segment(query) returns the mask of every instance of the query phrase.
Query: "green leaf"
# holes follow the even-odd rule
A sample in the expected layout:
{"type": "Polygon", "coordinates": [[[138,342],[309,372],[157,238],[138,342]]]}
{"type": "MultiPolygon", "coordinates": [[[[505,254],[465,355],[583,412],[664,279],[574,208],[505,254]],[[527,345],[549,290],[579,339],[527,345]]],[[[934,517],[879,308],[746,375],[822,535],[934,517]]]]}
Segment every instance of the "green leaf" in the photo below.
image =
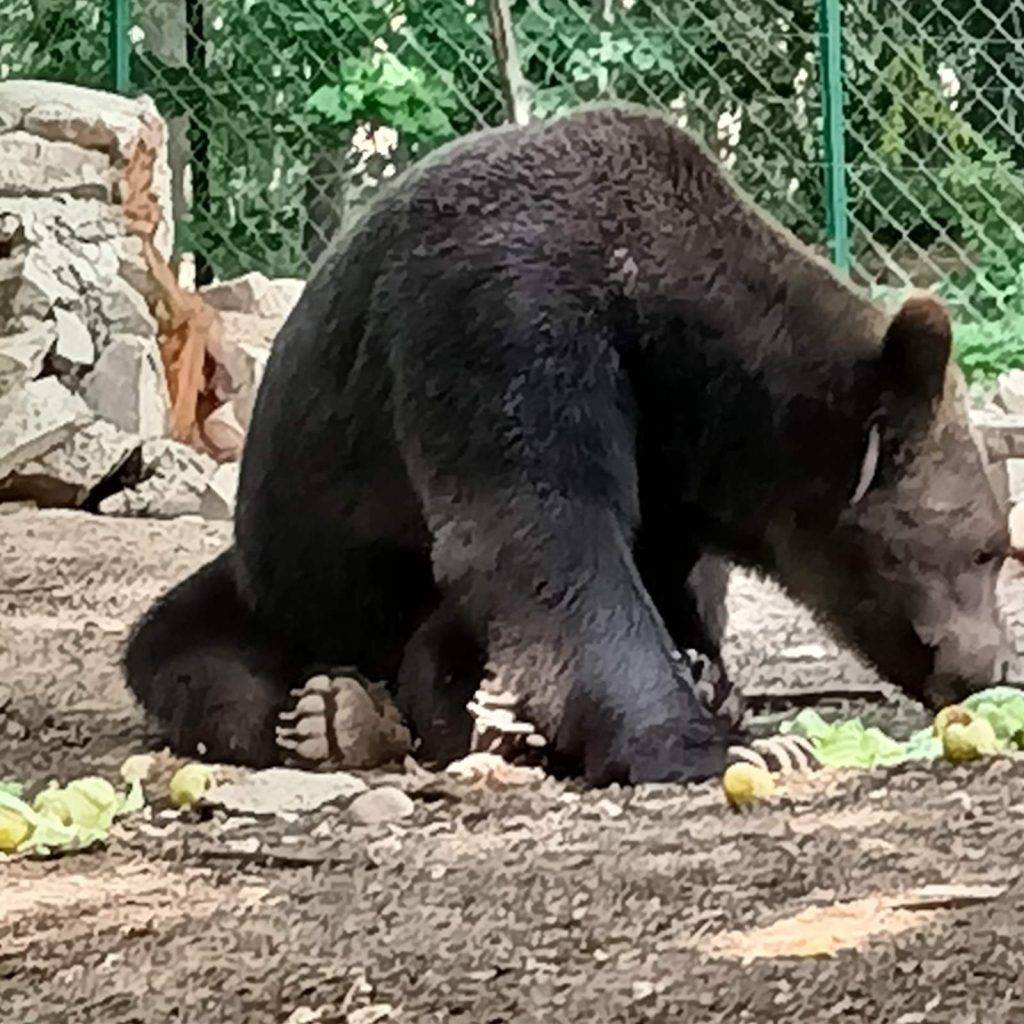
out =
{"type": "Polygon", "coordinates": [[[130,784],[129,792],[124,798],[123,802],[116,815],[117,817],[126,816],[137,812],[143,809],[145,805],[145,799],[143,787],[140,780],[134,779],[130,784]]]}
{"type": "Polygon", "coordinates": [[[306,102],[305,107],[308,111],[318,113],[328,118],[339,122],[345,120],[347,108],[342,102],[342,98],[337,86],[331,85],[325,85],[317,89],[306,102]]]}
{"type": "Polygon", "coordinates": [[[345,83],[342,87],[342,92],[346,101],[346,106],[350,108],[357,108],[364,103],[367,93],[366,87],[361,83],[357,81],[352,81],[345,83]]]}
{"type": "Polygon", "coordinates": [[[633,55],[633,65],[638,71],[643,72],[649,71],[655,66],[656,60],[655,55],[649,51],[644,49],[637,49],[633,55]]]}
{"type": "Polygon", "coordinates": [[[144,796],[140,781],[133,781],[127,793],[119,791],[103,778],[92,776],[74,780],[62,788],[53,783],[40,791],[31,806],[6,786],[0,788],[0,805],[20,814],[31,826],[32,832],[19,848],[19,852],[29,851],[44,855],[56,852],[85,849],[107,838],[113,819],[137,811],[144,806],[144,796]]]}
{"type": "Polygon", "coordinates": [[[373,98],[380,107],[387,108],[391,108],[397,110],[405,108],[409,100],[409,96],[407,93],[391,88],[378,89],[372,94],[373,98]]]}
{"type": "Polygon", "coordinates": [[[791,733],[813,740],[821,738],[828,735],[833,727],[828,724],[815,709],[807,708],[798,713],[795,718],[781,723],[779,732],[784,735],[791,733]]]}
{"type": "MultiPolygon", "coordinates": [[[[933,760],[943,756],[942,743],[930,726],[913,733],[906,741],[897,741],[876,727],[866,728],[859,719],[828,723],[814,709],[805,709],[792,719],[783,722],[778,730],[782,734],[794,733],[810,739],[822,764],[838,768],[869,768],[886,765],[895,765],[915,760],[933,760]]],[[[990,722],[1001,747],[1011,743],[1019,745],[1024,741],[1024,692],[1013,687],[999,686],[976,693],[961,702],[972,712],[990,722]]]]}
{"type": "Polygon", "coordinates": [[[963,705],[990,722],[997,737],[1004,744],[1024,729],[1024,693],[1015,688],[999,686],[987,689],[974,694],[963,701],[963,705]]]}
{"type": "Polygon", "coordinates": [[[919,734],[909,742],[900,743],[876,727],[865,727],[859,718],[843,722],[827,723],[812,709],[805,709],[793,719],[782,723],[779,730],[781,734],[793,733],[811,739],[820,762],[828,767],[868,769],[879,766],[892,766],[916,759],[941,756],[941,744],[934,736],[919,734]]]}
{"type": "Polygon", "coordinates": [[[21,815],[32,827],[33,831],[18,850],[41,846],[50,847],[69,847],[74,844],[77,837],[76,830],[61,825],[37,813],[29,804],[7,792],[0,791],[0,805],[21,815]]]}

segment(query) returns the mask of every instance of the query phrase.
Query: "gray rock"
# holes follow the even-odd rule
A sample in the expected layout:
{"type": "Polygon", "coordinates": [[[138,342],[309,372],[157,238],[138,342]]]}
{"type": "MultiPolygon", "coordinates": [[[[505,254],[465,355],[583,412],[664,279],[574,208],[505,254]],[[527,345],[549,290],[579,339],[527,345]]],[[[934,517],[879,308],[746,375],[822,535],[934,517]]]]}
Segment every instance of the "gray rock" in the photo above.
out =
{"type": "Polygon", "coordinates": [[[214,380],[219,397],[226,400],[235,395],[254,390],[265,368],[271,349],[271,345],[282,321],[236,313],[220,313],[221,330],[220,336],[211,340],[209,351],[217,366],[214,380]]]}
{"type": "Polygon", "coordinates": [[[0,396],[38,376],[46,356],[56,344],[56,333],[53,323],[34,320],[23,330],[8,334],[0,332],[0,396]]]}
{"type": "Polygon", "coordinates": [[[117,260],[117,274],[147,301],[147,305],[160,299],[160,293],[151,276],[144,255],[142,241],[135,236],[121,235],[110,244],[111,251],[117,260]]]}
{"type": "Polygon", "coordinates": [[[109,160],[105,155],[70,143],[47,141],[22,130],[0,134],[0,196],[43,196],[66,195],[78,198],[111,199],[114,173],[109,160]]]}
{"type": "Polygon", "coordinates": [[[121,468],[140,443],[139,438],[123,433],[107,422],[98,420],[77,430],[68,438],[42,455],[19,468],[13,478],[18,493],[48,506],[79,507],[100,482],[121,468]]]}
{"type": "Polygon", "coordinates": [[[22,122],[22,114],[21,110],[4,106],[0,101],[0,133],[5,133],[10,132],[20,127],[22,122]]]}
{"type": "Polygon", "coordinates": [[[201,290],[201,295],[211,306],[222,312],[245,313],[282,322],[296,303],[305,284],[301,279],[270,279],[258,272],[253,272],[234,279],[207,286],[201,290]]]}
{"type": "Polygon", "coordinates": [[[201,297],[210,305],[222,312],[235,312],[252,313],[259,296],[269,283],[269,279],[261,273],[253,272],[238,278],[205,286],[200,291],[201,297]]]}
{"type": "Polygon", "coordinates": [[[18,216],[16,211],[9,210],[5,202],[4,208],[0,213],[0,239],[8,250],[9,255],[14,255],[17,249],[23,246],[25,241],[22,219],[18,216]]]}
{"type": "Polygon", "coordinates": [[[1008,484],[1009,500],[1015,505],[1024,501],[1024,458],[1011,458],[1005,462],[1008,478],[1008,484]]]}
{"type": "Polygon", "coordinates": [[[210,342],[208,351],[215,363],[213,383],[216,394],[223,404],[204,422],[204,435],[220,458],[240,459],[254,402],[271,350],[271,344],[280,326],[281,320],[235,312],[221,312],[220,316],[220,331],[210,342]]]}
{"type": "Polygon", "coordinates": [[[5,138],[23,133],[46,145],[63,144],[76,151],[123,166],[133,154],[140,140],[155,148],[157,158],[153,176],[152,189],[165,216],[156,233],[155,242],[159,251],[167,258],[173,247],[171,177],[166,152],[167,128],[149,97],[125,97],[109,92],[44,81],[12,80],[0,83],[0,129],[6,132],[5,138]]]}
{"type": "Polygon", "coordinates": [[[1024,458],[1024,416],[1015,416],[1007,415],[995,416],[988,412],[980,412],[972,415],[972,424],[980,437],[990,460],[997,461],[1012,458],[1024,458]]]}
{"type": "Polygon", "coordinates": [[[137,486],[114,494],[99,503],[99,512],[104,514],[161,518],[174,518],[187,515],[199,515],[203,498],[218,464],[211,458],[185,445],[168,439],[144,441],[141,450],[144,479],[137,486]]]}
{"type": "Polygon", "coordinates": [[[228,520],[233,519],[239,474],[239,463],[225,463],[218,466],[208,482],[207,489],[201,501],[200,512],[206,520],[228,520]]]}
{"type": "Polygon", "coordinates": [[[218,807],[229,813],[260,816],[310,812],[330,803],[347,804],[367,791],[366,782],[345,772],[325,773],[313,773],[287,768],[273,768],[254,772],[240,780],[213,788],[204,795],[203,802],[211,806],[218,807]]]}
{"type": "Polygon", "coordinates": [[[144,297],[120,277],[112,277],[105,288],[97,292],[100,314],[108,326],[111,334],[123,333],[148,338],[156,338],[157,326],[144,297]]]}
{"type": "Polygon", "coordinates": [[[1010,548],[1018,557],[1024,554],[1024,504],[1014,505],[1009,516],[1010,548]]]}
{"type": "Polygon", "coordinates": [[[89,329],[77,314],[62,308],[57,308],[54,312],[56,327],[56,343],[54,349],[55,354],[70,365],[87,367],[92,365],[96,358],[96,349],[89,329]]]}
{"type": "Polygon", "coordinates": [[[108,157],[121,161],[127,161],[140,134],[140,122],[156,121],[158,117],[155,107],[148,97],[128,101],[114,94],[103,93],[104,98],[113,95],[116,102],[99,104],[93,99],[97,94],[84,90],[78,90],[77,96],[70,102],[59,97],[47,98],[27,110],[22,121],[25,131],[49,141],[70,143],[78,148],[105,153],[108,157]],[[86,102],[75,102],[82,97],[86,102]]]}
{"type": "MultiPolygon", "coordinates": [[[[84,148],[107,150],[114,140],[116,128],[132,129],[139,120],[157,116],[155,105],[148,97],[134,98],[73,85],[40,80],[13,79],[0,83],[0,114],[10,125],[26,127],[29,122],[35,124],[35,133],[50,138],[72,142],[84,148]],[[60,118],[68,125],[62,129],[56,126],[60,118]],[[47,122],[54,123],[52,130],[42,127],[47,122]]],[[[126,151],[117,155],[128,155],[126,151]]]]}
{"type": "Polygon", "coordinates": [[[415,805],[408,795],[396,787],[384,786],[365,793],[355,799],[349,807],[350,818],[355,822],[361,824],[383,824],[403,819],[413,814],[415,805]]]}
{"type": "Polygon", "coordinates": [[[79,267],[88,280],[100,280],[117,269],[117,254],[110,251],[113,242],[124,236],[124,220],[120,208],[110,203],[93,199],[23,197],[4,199],[3,210],[10,222],[6,231],[0,228],[0,237],[13,231],[22,238],[21,247],[25,249],[48,243],[56,245],[58,249],[75,250],[85,261],[79,267]]]}
{"type": "Polygon", "coordinates": [[[1000,375],[998,379],[998,395],[999,403],[1010,415],[1024,415],[1024,370],[1014,369],[1000,375]]]}
{"type": "Polygon", "coordinates": [[[246,430],[239,419],[237,410],[241,399],[235,398],[222,405],[207,417],[203,425],[203,435],[213,451],[222,459],[239,460],[243,449],[246,430]]]}
{"type": "Polygon", "coordinates": [[[99,415],[124,431],[145,438],[158,438],[165,435],[170,404],[166,381],[155,338],[128,334],[117,334],[111,338],[91,370],[82,380],[81,392],[86,401],[99,415]]]}
{"type": "Polygon", "coordinates": [[[378,1024],[393,1019],[395,1011],[393,1005],[386,1003],[378,1003],[355,1009],[347,1013],[346,1024],[378,1024]]]}
{"type": "Polygon", "coordinates": [[[147,340],[150,350],[116,341],[103,366],[113,381],[100,374],[90,381],[90,401],[124,431],[153,437],[164,434],[168,402],[163,371],[156,348],[156,325],[148,304],[157,297],[138,240],[128,236],[122,208],[121,176],[143,141],[157,152],[150,186],[164,215],[155,237],[157,249],[166,257],[172,249],[171,183],[166,151],[167,129],[151,100],[45,82],[13,81],[0,83],[0,189],[0,253],[0,338],[16,337],[0,355],[0,395],[41,370],[38,335],[23,334],[36,321],[55,321],[57,331],[53,367],[61,382],[77,393],[82,372],[100,360],[110,339],[128,335],[147,340]],[[126,409],[112,393],[128,380],[126,409]]]}
{"type": "Polygon", "coordinates": [[[66,266],[69,261],[58,246],[51,246],[49,252],[40,245],[28,250],[22,255],[0,260],[0,317],[6,316],[16,320],[48,320],[54,306],[60,304],[67,308],[73,308],[78,300],[77,292],[62,280],[57,267],[66,266]]]}
{"type": "Polygon", "coordinates": [[[253,387],[233,397],[231,403],[235,418],[246,433],[251,422],[252,414],[262,377],[262,368],[259,368],[253,387]]]}
{"type": "Polygon", "coordinates": [[[50,377],[28,382],[0,397],[0,480],[63,442],[79,428],[93,421],[95,417],[86,404],[79,396],[73,394],[56,379],[50,377]]]}

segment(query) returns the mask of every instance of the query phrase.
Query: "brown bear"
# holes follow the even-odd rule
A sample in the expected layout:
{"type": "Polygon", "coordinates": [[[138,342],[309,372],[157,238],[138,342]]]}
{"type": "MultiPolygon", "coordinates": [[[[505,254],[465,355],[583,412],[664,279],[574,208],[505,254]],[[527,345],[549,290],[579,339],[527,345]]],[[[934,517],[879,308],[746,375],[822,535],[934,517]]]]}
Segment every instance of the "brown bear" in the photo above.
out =
{"type": "Polygon", "coordinates": [[[1008,545],[1006,524],[969,428],[963,379],[951,359],[951,322],[937,298],[917,293],[891,316],[873,305],[803,244],[744,199],[695,140],[661,115],[630,107],[602,105],[541,123],[483,131],[439,150],[396,179],[324,255],[276,341],[256,402],[242,464],[233,547],[164,597],[137,626],[124,655],[128,683],[180,750],[260,766],[281,760],[274,729],[292,688],[323,667],[353,663],[367,676],[390,680],[425,758],[444,762],[466,750],[472,725],[466,704],[478,687],[514,694],[518,713],[546,737],[551,765],[597,783],[703,779],[722,770],[736,723],[720,659],[723,557],[776,579],[905,692],[935,708],[1001,676],[1008,652],[995,583],[1008,545]]]}

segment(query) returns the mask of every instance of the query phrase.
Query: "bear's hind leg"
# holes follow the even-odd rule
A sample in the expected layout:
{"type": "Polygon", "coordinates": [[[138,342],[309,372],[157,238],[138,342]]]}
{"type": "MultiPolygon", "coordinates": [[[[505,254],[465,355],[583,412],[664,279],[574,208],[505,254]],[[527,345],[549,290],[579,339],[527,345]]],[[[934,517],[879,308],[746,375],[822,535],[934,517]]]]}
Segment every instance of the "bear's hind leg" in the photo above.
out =
{"type": "Polygon", "coordinates": [[[147,712],[157,720],[172,749],[178,754],[255,767],[267,767],[281,762],[275,731],[278,714],[290,704],[290,688],[302,682],[300,669],[245,605],[236,584],[231,551],[227,551],[183,581],[157,601],[134,628],[124,651],[123,666],[129,687],[147,712]]]}

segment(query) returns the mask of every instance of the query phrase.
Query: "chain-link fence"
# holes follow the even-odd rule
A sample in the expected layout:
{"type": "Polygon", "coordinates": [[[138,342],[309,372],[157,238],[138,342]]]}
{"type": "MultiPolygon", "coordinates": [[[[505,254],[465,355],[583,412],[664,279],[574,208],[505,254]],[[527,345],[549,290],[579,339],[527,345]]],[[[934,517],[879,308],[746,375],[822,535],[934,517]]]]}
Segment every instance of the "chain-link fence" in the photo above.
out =
{"type": "Polygon", "coordinates": [[[718,152],[747,191],[806,241],[823,247],[832,234],[835,257],[845,263],[844,226],[849,232],[849,264],[855,279],[875,287],[936,284],[974,331],[980,361],[997,334],[1003,348],[1024,322],[1024,143],[1017,124],[1024,112],[1024,0],[595,0],[290,0],[7,0],[0,30],[0,77],[44,77],[96,86],[109,86],[120,48],[129,90],[151,94],[170,123],[178,249],[195,255],[199,280],[257,269],[271,275],[301,275],[332,232],[381,180],[451,137],[509,118],[513,98],[536,118],[597,98],[619,98],[671,111],[718,152]],[[501,10],[509,15],[511,50],[502,45],[501,10]]]}

